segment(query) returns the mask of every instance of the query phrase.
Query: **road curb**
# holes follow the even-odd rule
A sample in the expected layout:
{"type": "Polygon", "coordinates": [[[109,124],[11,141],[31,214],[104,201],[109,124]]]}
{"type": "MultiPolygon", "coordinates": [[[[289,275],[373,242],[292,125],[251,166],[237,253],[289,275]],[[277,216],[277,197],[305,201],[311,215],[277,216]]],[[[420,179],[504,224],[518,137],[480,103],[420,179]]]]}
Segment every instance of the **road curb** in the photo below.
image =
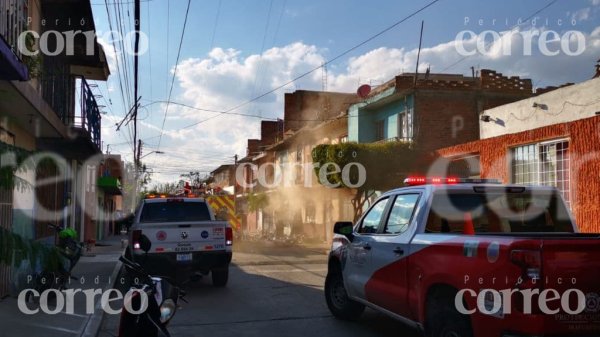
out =
{"type": "MultiPolygon", "coordinates": [[[[101,306],[101,302],[98,302],[94,311],[94,314],[90,316],[80,336],[81,337],[95,337],[98,335],[105,313],[101,306]]],[[[103,288],[103,292],[112,287],[114,288],[114,284],[116,283],[118,276],[122,267],[122,261],[117,261],[110,278],[112,282],[108,284],[103,288]]]]}

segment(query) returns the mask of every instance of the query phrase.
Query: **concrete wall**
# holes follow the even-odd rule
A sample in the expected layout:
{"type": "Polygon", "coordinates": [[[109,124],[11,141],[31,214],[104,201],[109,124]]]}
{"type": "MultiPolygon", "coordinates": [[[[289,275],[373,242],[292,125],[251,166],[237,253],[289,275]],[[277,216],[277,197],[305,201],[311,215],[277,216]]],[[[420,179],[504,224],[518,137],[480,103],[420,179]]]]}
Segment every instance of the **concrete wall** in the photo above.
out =
{"type": "Polygon", "coordinates": [[[500,135],[516,133],[545,126],[573,121],[593,116],[600,110],[600,77],[588,81],[554,90],[544,94],[494,108],[485,110],[483,114],[491,117],[491,122],[480,122],[480,135],[482,139],[495,137],[500,135]],[[534,103],[545,106],[534,107],[534,103]]]}

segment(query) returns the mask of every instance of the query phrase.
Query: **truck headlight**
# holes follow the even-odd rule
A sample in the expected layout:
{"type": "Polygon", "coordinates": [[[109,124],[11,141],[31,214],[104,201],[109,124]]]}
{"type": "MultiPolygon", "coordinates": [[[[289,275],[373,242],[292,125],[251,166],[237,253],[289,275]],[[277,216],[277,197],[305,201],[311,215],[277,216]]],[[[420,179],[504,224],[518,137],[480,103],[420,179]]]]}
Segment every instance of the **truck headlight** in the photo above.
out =
{"type": "Polygon", "coordinates": [[[172,318],[174,314],[176,309],[176,305],[174,301],[171,299],[167,299],[161,304],[160,309],[160,320],[163,324],[167,322],[172,318]]]}

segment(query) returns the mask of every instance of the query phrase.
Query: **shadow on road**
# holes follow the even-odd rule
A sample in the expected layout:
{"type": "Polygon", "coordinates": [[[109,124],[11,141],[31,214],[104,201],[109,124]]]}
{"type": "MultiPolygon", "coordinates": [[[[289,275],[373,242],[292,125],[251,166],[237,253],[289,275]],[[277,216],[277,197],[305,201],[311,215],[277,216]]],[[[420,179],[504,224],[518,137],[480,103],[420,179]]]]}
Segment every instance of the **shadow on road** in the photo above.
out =
{"type": "Polygon", "coordinates": [[[343,322],[332,317],[326,306],[322,286],[322,277],[295,271],[293,276],[286,272],[287,264],[280,270],[265,270],[276,276],[270,277],[246,271],[236,266],[231,268],[230,283],[226,288],[216,288],[211,285],[209,277],[188,285],[187,289],[189,301],[177,314],[170,328],[174,336],[196,336],[200,335],[221,336],[297,336],[395,336],[418,337],[419,333],[401,323],[368,309],[358,322],[343,322]]]}

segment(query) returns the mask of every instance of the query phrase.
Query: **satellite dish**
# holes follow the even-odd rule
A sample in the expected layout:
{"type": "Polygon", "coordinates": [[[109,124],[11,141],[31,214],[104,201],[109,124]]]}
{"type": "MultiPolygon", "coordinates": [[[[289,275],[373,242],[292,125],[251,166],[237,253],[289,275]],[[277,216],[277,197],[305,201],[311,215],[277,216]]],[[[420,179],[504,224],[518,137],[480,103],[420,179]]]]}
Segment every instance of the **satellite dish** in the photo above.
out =
{"type": "Polygon", "coordinates": [[[357,94],[360,98],[364,98],[363,99],[367,97],[371,91],[371,86],[367,84],[363,84],[365,85],[361,85],[357,90],[357,94]]]}

